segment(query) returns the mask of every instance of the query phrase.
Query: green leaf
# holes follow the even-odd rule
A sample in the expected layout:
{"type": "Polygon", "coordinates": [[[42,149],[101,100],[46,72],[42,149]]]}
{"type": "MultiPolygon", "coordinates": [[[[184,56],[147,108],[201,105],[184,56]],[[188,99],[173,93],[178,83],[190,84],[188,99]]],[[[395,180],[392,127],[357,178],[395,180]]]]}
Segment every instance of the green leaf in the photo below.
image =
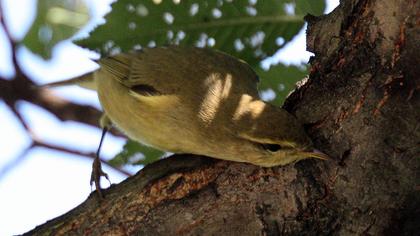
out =
{"type": "Polygon", "coordinates": [[[270,93],[274,94],[274,98],[267,100],[271,103],[277,105],[282,105],[286,97],[295,87],[296,82],[303,79],[308,73],[306,65],[300,67],[296,66],[287,66],[280,64],[271,66],[269,70],[264,70],[260,68],[257,68],[256,71],[260,78],[259,89],[260,93],[270,93]]]}
{"type": "Polygon", "coordinates": [[[40,55],[45,59],[51,58],[52,48],[61,41],[69,38],[75,34],[78,30],[88,22],[89,18],[88,10],[83,0],[38,0],[37,11],[37,16],[30,30],[23,40],[23,44],[33,52],[40,55]]]}
{"type": "Polygon", "coordinates": [[[124,146],[122,151],[109,161],[109,164],[118,167],[122,166],[126,164],[139,165],[145,165],[153,162],[160,159],[164,154],[164,152],[155,149],[141,144],[132,140],[128,140],[124,146]]]}
{"type": "Polygon", "coordinates": [[[316,16],[322,15],[325,9],[326,5],[325,1],[321,1],[301,0],[297,0],[295,1],[296,7],[295,11],[297,15],[298,14],[310,14],[316,16]]]}
{"type": "Polygon", "coordinates": [[[257,1],[237,0],[211,0],[207,1],[199,0],[153,0],[138,1],[134,0],[120,0],[112,5],[112,12],[106,16],[106,24],[97,27],[88,38],[77,42],[81,46],[86,47],[106,55],[148,46],[157,46],[170,44],[193,45],[203,47],[212,47],[228,53],[244,60],[252,65],[256,65],[263,59],[270,56],[292,39],[302,27],[304,23],[303,19],[306,9],[318,11],[324,4],[323,0],[311,0],[309,4],[304,1],[298,1],[291,3],[285,0],[261,0],[257,1]],[[294,11],[286,11],[291,7],[294,11]]]}

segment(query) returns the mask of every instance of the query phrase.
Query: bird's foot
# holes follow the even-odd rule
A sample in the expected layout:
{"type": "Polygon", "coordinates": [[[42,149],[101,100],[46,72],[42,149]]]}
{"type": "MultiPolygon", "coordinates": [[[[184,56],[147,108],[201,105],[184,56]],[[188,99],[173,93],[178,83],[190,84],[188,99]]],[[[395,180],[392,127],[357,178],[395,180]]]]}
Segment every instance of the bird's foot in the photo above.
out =
{"type": "Polygon", "coordinates": [[[100,157],[96,157],[92,165],[92,170],[90,182],[91,186],[94,184],[98,194],[99,198],[102,199],[104,198],[100,184],[100,178],[103,177],[104,177],[110,182],[108,175],[108,174],[103,171],[101,166],[101,162],[99,158],[100,157]]]}

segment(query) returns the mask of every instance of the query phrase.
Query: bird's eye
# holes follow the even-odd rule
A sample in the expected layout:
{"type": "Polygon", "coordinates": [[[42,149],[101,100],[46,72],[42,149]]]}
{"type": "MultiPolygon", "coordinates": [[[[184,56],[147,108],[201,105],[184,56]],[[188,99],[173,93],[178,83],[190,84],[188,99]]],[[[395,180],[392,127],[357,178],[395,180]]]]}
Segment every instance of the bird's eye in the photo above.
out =
{"type": "Polygon", "coordinates": [[[155,96],[160,95],[160,92],[157,90],[152,86],[144,84],[139,84],[131,87],[130,90],[140,95],[145,96],[155,96]]]}
{"type": "Polygon", "coordinates": [[[262,147],[266,150],[272,152],[276,152],[280,150],[281,148],[281,146],[277,144],[262,144],[262,147]]]}

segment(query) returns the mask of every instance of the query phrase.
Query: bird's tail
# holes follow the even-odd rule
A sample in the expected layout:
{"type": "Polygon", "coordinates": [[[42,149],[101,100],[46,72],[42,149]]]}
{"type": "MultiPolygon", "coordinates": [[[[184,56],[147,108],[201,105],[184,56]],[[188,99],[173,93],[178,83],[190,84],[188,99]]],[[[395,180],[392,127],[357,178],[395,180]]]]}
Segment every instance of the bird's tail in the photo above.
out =
{"type": "Polygon", "coordinates": [[[62,86],[77,85],[87,89],[94,90],[96,91],[97,89],[94,77],[94,72],[90,72],[77,77],[61,81],[54,82],[42,85],[41,85],[37,88],[50,88],[62,86]]]}

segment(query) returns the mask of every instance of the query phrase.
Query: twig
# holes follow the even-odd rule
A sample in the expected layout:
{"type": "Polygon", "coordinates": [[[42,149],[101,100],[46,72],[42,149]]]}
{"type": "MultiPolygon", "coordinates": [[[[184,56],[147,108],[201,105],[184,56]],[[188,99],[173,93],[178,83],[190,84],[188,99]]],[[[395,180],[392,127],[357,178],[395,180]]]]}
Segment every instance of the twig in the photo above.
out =
{"type": "MultiPolygon", "coordinates": [[[[74,150],[45,143],[38,140],[31,142],[31,145],[24,149],[18,156],[8,163],[3,166],[0,170],[0,179],[2,178],[11,170],[26,158],[28,153],[34,148],[37,147],[42,147],[67,153],[90,158],[94,158],[95,153],[87,153],[74,150]]],[[[101,159],[101,163],[102,162],[113,169],[127,176],[131,176],[131,173],[113,166],[108,163],[108,161],[101,159]]]]}
{"type": "Polygon", "coordinates": [[[0,1],[0,23],[3,28],[7,38],[11,46],[12,50],[12,60],[14,65],[16,76],[15,74],[15,79],[19,80],[23,78],[25,76],[24,75],[23,71],[22,71],[17,59],[17,51],[18,43],[13,37],[5,21],[4,16],[4,11],[2,3],[2,1],[0,1]]]}
{"type": "MultiPolygon", "coordinates": [[[[95,152],[84,152],[77,150],[70,149],[65,147],[61,147],[56,145],[46,143],[36,139],[34,139],[33,143],[33,147],[42,147],[62,152],[80,156],[85,157],[90,159],[94,159],[96,155],[95,152]]],[[[110,165],[108,161],[101,158],[101,162],[105,164],[111,168],[127,176],[131,176],[132,174],[124,170],[114,166],[110,165]]]]}
{"type": "Polygon", "coordinates": [[[6,34],[6,36],[11,42],[15,43],[15,42],[12,36],[11,35],[10,31],[7,26],[4,19],[4,11],[2,3],[2,1],[0,1],[0,23],[3,27],[6,34]]]}
{"type": "Polygon", "coordinates": [[[30,145],[30,146],[24,149],[22,153],[21,153],[15,158],[9,162],[4,165],[0,170],[0,179],[4,177],[7,173],[20,163],[26,158],[28,153],[31,149],[33,146],[34,145],[30,145]]]}
{"type": "MultiPolygon", "coordinates": [[[[64,99],[56,95],[51,91],[46,89],[26,88],[28,85],[30,86],[34,84],[23,83],[20,81],[0,79],[0,99],[2,99],[10,106],[18,101],[23,100],[41,107],[51,113],[61,121],[74,121],[100,128],[98,122],[101,116],[102,112],[93,106],[77,104],[64,99]]],[[[110,132],[117,137],[127,137],[115,129],[111,129],[110,132]]]]}
{"type": "Polygon", "coordinates": [[[10,102],[7,102],[7,104],[17,118],[28,133],[32,136],[33,133],[32,132],[30,128],[22,116],[17,109],[16,110],[15,104],[10,104],[10,102]]]}

